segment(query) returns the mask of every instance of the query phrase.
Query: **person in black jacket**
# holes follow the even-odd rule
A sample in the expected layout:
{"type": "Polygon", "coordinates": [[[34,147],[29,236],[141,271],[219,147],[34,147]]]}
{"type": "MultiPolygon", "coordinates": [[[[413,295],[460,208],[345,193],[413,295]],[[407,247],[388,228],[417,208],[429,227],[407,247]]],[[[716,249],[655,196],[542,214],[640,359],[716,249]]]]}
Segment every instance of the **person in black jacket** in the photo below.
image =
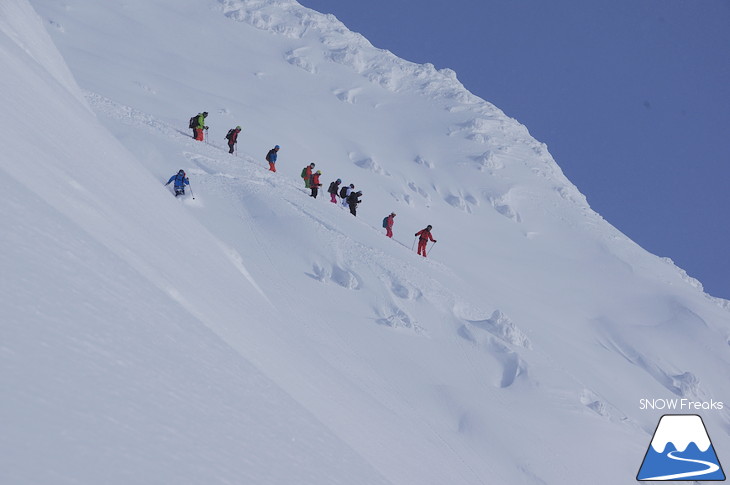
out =
{"type": "Polygon", "coordinates": [[[341,179],[338,178],[336,181],[331,182],[328,189],[328,193],[330,193],[331,197],[331,202],[336,204],[337,202],[337,197],[339,190],[339,186],[341,183],[341,179]]]}
{"type": "Polygon", "coordinates": [[[362,202],[359,198],[362,194],[361,190],[356,192],[353,192],[348,196],[347,201],[350,211],[353,216],[356,216],[357,205],[362,202]]]}

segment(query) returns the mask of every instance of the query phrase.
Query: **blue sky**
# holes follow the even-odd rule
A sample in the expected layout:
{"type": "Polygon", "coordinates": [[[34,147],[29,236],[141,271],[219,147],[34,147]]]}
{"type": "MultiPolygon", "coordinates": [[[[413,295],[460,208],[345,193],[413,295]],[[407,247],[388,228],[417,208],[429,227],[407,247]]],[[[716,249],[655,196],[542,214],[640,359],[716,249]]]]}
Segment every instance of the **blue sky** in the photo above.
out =
{"type": "Polygon", "coordinates": [[[387,49],[404,59],[453,69],[468,90],[494,104],[527,126],[533,136],[544,143],[566,174],[587,197],[593,209],[650,252],[670,258],[703,283],[709,294],[730,299],[730,221],[727,216],[730,198],[730,3],[726,0],[617,0],[609,3],[580,0],[462,0],[440,1],[370,0],[366,2],[335,0],[299,0],[302,5],[336,16],[352,30],[362,33],[377,47],[387,49]]]}

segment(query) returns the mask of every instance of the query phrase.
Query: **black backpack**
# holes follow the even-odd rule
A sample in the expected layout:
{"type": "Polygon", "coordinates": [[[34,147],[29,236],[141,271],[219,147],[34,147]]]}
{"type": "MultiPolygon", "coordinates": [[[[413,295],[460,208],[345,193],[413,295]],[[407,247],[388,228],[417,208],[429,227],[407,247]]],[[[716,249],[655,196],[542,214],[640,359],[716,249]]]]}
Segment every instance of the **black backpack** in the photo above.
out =
{"type": "Polygon", "coordinates": [[[200,115],[196,115],[192,117],[191,117],[189,121],[189,128],[196,128],[197,126],[197,119],[199,116],[200,115]]]}
{"type": "Polygon", "coordinates": [[[348,188],[347,186],[340,188],[339,196],[344,199],[345,198],[347,194],[346,193],[348,188]]]}
{"type": "Polygon", "coordinates": [[[231,138],[235,130],[236,129],[230,129],[227,134],[225,138],[229,140],[231,140],[231,138]]]}
{"type": "Polygon", "coordinates": [[[388,226],[388,220],[389,216],[386,216],[383,220],[383,228],[387,228],[388,226]]]}

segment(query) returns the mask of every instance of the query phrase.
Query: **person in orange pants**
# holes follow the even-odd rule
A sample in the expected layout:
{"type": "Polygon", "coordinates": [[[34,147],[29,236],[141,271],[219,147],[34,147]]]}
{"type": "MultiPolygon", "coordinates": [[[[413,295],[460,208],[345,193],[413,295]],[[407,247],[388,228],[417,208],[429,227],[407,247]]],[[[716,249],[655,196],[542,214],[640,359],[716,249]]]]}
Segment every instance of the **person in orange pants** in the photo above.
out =
{"type": "Polygon", "coordinates": [[[195,119],[193,129],[194,135],[194,139],[200,141],[204,141],[204,130],[207,130],[209,128],[205,124],[206,119],[208,115],[208,112],[203,112],[198,115],[195,119]]]}
{"type": "Polygon", "coordinates": [[[269,150],[269,151],[266,156],[266,159],[269,163],[269,170],[273,172],[276,172],[275,164],[277,160],[277,155],[280,148],[280,146],[276,145],[273,149],[269,150]]]}
{"type": "Polygon", "coordinates": [[[429,240],[433,242],[437,242],[432,236],[431,232],[432,226],[428,225],[426,228],[416,233],[414,236],[419,237],[418,250],[418,254],[424,256],[422,257],[427,257],[426,251],[426,247],[429,240]]]}

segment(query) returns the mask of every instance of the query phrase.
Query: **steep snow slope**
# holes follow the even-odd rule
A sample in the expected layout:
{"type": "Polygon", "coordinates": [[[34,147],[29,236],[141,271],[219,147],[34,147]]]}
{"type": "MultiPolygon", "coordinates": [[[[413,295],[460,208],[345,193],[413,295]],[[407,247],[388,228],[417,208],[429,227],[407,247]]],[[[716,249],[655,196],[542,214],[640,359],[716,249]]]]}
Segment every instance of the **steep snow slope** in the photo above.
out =
{"type": "MultiPolygon", "coordinates": [[[[33,0],[106,132],[83,105],[59,58],[22,1],[3,29],[4,83],[14,87],[2,100],[19,119],[2,137],[10,203],[1,212],[11,230],[3,240],[4,305],[12,317],[2,355],[4,388],[12,389],[3,412],[14,425],[0,443],[16,457],[4,473],[16,481],[184,483],[494,483],[623,483],[633,480],[660,412],[639,411],[640,397],[676,397],[723,400],[728,394],[728,314],[672,264],[646,253],[593,213],[541,144],[499,110],[464,91],[452,72],[410,64],[375,48],[334,20],[288,1],[214,2],[133,0],[120,4],[75,0],[60,3],[33,0]],[[304,192],[297,173],[310,160],[323,170],[325,184],[338,177],[365,190],[358,217],[304,192]],[[160,184],[181,167],[190,174],[196,199],[174,200],[160,184]],[[430,222],[439,241],[428,261],[411,253],[412,234],[430,222]],[[208,109],[211,145],[187,137],[186,118],[208,109]],[[226,130],[243,124],[238,158],[222,150],[226,130]],[[264,170],[263,156],[274,143],[282,145],[277,175],[264,170]],[[395,241],[383,237],[379,220],[396,210],[395,241]],[[39,449],[51,450],[46,467],[31,462],[39,449]],[[34,55],[25,53],[32,39],[41,39],[34,55]]],[[[716,428],[717,449],[728,448],[728,413],[714,411],[702,417],[716,428]]]]}
{"type": "Polygon", "coordinates": [[[280,318],[244,275],[236,258],[167,195],[130,154],[100,126],[92,113],[79,101],[80,93],[74,83],[57,75],[63,63],[27,3],[1,6],[0,46],[2,59],[3,106],[15,115],[13,128],[0,135],[3,148],[2,181],[2,338],[0,345],[0,419],[3,431],[0,441],[1,482],[10,484],[51,483],[283,483],[298,475],[307,483],[342,483],[356,476],[364,483],[386,483],[373,469],[230,346],[234,338],[223,341],[209,329],[223,333],[244,314],[247,319],[272,324],[280,318]],[[180,223],[191,233],[181,239],[180,223]],[[132,179],[137,181],[133,189],[123,181],[132,179]]]}

